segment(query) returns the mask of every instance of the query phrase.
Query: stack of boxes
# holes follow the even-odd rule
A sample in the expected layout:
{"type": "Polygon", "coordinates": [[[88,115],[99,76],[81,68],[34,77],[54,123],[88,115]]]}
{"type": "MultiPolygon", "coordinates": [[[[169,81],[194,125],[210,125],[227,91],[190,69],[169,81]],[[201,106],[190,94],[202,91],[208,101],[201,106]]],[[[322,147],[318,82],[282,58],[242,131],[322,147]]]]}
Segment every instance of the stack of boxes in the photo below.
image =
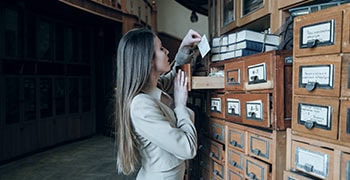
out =
{"type": "Polygon", "coordinates": [[[286,170],[284,173],[284,179],[335,179],[350,180],[350,100],[350,36],[350,4],[343,5],[334,7],[303,16],[296,17],[294,20],[294,45],[293,54],[294,58],[293,71],[293,90],[292,129],[289,129],[287,135],[287,155],[286,170]]]}

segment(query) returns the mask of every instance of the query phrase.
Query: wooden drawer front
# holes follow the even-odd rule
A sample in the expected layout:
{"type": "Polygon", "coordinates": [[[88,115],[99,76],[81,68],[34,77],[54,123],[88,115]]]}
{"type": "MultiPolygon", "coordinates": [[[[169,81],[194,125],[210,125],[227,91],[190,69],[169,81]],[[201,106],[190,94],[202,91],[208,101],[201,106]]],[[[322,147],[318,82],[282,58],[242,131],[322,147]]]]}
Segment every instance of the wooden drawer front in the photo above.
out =
{"type": "Polygon", "coordinates": [[[227,130],[228,136],[228,141],[227,145],[232,148],[238,150],[242,152],[244,152],[245,146],[245,134],[243,130],[236,129],[233,127],[228,126],[227,130]]]}
{"type": "Polygon", "coordinates": [[[226,94],[225,97],[226,106],[225,115],[225,119],[228,120],[235,122],[242,122],[242,106],[240,98],[242,97],[242,94],[226,94]]]}
{"type": "Polygon", "coordinates": [[[232,62],[225,64],[225,71],[224,69],[225,75],[225,90],[243,90],[243,61],[235,61],[233,62],[232,62]]]}
{"type": "Polygon", "coordinates": [[[346,53],[350,52],[350,21],[349,19],[350,15],[350,11],[349,9],[345,9],[344,11],[343,22],[343,30],[342,47],[342,52],[346,53]]]}
{"type": "Polygon", "coordinates": [[[284,171],[284,175],[283,178],[284,176],[283,180],[312,180],[315,178],[309,177],[311,178],[307,177],[306,177],[302,175],[292,172],[288,171],[284,171]]]}
{"type": "Polygon", "coordinates": [[[306,144],[294,141],[292,141],[292,154],[291,167],[299,171],[324,179],[332,179],[333,169],[334,154],[331,150],[313,146],[306,144]]]}
{"type": "Polygon", "coordinates": [[[255,134],[249,133],[248,134],[248,154],[257,158],[263,160],[267,162],[272,163],[272,156],[273,152],[272,147],[274,147],[272,141],[272,139],[269,139],[255,134]]]}
{"type": "Polygon", "coordinates": [[[228,160],[227,158],[228,167],[231,168],[236,171],[243,172],[244,166],[244,154],[240,152],[234,150],[230,148],[227,150],[228,160]]]}
{"type": "Polygon", "coordinates": [[[225,143],[225,127],[224,122],[223,120],[211,119],[209,123],[209,125],[210,137],[220,142],[225,143]]]}
{"type": "Polygon", "coordinates": [[[211,141],[210,148],[210,155],[209,153],[210,158],[218,162],[223,164],[224,162],[225,155],[223,154],[225,154],[223,149],[224,149],[222,144],[218,143],[214,141],[211,141]]]}
{"type": "Polygon", "coordinates": [[[228,175],[227,179],[230,180],[244,180],[244,179],[243,175],[233,170],[229,169],[228,170],[228,175]]]}
{"type": "Polygon", "coordinates": [[[339,134],[339,138],[341,141],[350,143],[350,101],[348,100],[343,100],[341,101],[340,112],[340,117],[339,134]]]}
{"type": "Polygon", "coordinates": [[[270,105],[269,94],[245,94],[242,98],[242,103],[244,103],[243,112],[243,116],[242,123],[257,126],[270,128],[270,105]]]}
{"type": "Polygon", "coordinates": [[[338,10],[334,11],[332,7],[328,9],[308,14],[309,15],[299,16],[294,18],[294,34],[293,47],[294,55],[298,57],[302,56],[315,55],[327,54],[336,53],[340,53],[341,49],[342,16],[342,12],[338,10]]]}
{"type": "Polygon", "coordinates": [[[247,156],[245,158],[245,163],[244,174],[247,179],[256,180],[266,180],[268,179],[269,169],[269,165],[263,162],[247,156]]]}
{"type": "Polygon", "coordinates": [[[350,54],[342,54],[342,62],[341,79],[341,96],[344,97],[350,97],[350,54]]]}
{"type": "Polygon", "coordinates": [[[210,114],[212,117],[223,118],[224,118],[225,103],[224,100],[224,94],[213,93],[211,94],[210,103],[210,114]]]}
{"type": "Polygon", "coordinates": [[[350,154],[344,153],[342,153],[341,162],[341,168],[340,177],[341,175],[340,179],[343,180],[350,180],[350,154]]]}
{"type": "Polygon", "coordinates": [[[294,82],[294,94],[301,95],[329,96],[338,97],[340,96],[340,84],[341,66],[342,56],[336,55],[325,55],[323,56],[315,56],[300,58],[295,58],[293,69],[294,82]]]}
{"type": "Polygon", "coordinates": [[[215,161],[212,161],[212,166],[213,170],[212,175],[215,179],[224,179],[224,166],[215,161]]]}
{"type": "Polygon", "coordinates": [[[258,56],[252,56],[246,59],[243,60],[245,60],[244,69],[244,77],[243,79],[245,80],[244,85],[244,89],[247,90],[269,89],[273,88],[273,67],[274,65],[270,53],[264,53],[258,56]]]}
{"type": "Polygon", "coordinates": [[[337,139],[338,129],[339,102],[339,100],[335,98],[320,97],[302,96],[294,96],[293,114],[292,123],[292,129],[303,132],[316,135],[321,136],[332,139],[337,139]]]}

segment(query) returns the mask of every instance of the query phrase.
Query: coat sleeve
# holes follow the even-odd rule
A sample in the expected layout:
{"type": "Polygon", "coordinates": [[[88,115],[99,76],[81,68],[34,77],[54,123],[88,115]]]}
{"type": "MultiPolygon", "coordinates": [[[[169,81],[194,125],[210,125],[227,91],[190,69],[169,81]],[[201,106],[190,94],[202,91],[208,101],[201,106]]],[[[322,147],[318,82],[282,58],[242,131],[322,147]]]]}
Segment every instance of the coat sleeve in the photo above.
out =
{"type": "Polygon", "coordinates": [[[186,107],[182,107],[175,109],[175,113],[177,117],[176,127],[172,126],[170,122],[173,121],[161,110],[160,103],[154,99],[145,95],[137,95],[133,100],[131,107],[131,117],[134,128],[137,133],[171,154],[173,154],[180,159],[192,159],[196,155],[197,147],[197,133],[195,127],[193,123],[194,115],[193,111],[186,107]]]}

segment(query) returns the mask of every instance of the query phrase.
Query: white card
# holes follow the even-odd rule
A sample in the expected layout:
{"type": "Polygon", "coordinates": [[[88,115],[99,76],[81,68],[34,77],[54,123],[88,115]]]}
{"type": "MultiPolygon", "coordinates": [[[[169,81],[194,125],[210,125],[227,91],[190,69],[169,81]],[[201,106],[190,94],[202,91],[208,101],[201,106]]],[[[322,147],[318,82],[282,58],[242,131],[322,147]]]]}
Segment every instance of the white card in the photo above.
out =
{"type": "Polygon", "coordinates": [[[208,41],[206,37],[206,35],[203,35],[201,40],[198,44],[197,46],[200,52],[202,58],[204,58],[205,55],[210,51],[210,47],[208,41]]]}

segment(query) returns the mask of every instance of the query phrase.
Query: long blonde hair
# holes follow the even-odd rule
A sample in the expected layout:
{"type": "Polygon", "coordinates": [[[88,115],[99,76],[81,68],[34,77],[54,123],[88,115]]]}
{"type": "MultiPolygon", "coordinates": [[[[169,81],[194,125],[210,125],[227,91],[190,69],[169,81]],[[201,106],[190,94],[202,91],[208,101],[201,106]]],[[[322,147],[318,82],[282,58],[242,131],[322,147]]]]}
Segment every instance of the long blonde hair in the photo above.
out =
{"type": "Polygon", "coordinates": [[[134,133],[132,124],[130,118],[130,105],[132,100],[142,89],[150,74],[154,51],[154,41],[155,35],[150,29],[133,29],[126,33],[121,39],[118,46],[116,60],[116,112],[115,126],[116,136],[117,165],[118,173],[122,173],[127,175],[136,171],[140,162],[138,148],[138,143],[134,133]]]}

